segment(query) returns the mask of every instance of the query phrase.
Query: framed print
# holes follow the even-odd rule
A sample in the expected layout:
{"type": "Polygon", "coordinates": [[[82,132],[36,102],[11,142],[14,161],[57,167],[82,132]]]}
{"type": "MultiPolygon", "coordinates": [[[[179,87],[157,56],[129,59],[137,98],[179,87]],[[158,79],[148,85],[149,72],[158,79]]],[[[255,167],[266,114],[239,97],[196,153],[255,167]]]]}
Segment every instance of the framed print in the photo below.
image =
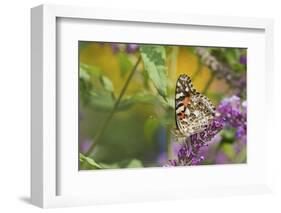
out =
{"type": "Polygon", "coordinates": [[[34,204],[43,207],[67,206],[122,202],[137,202],[145,200],[157,200],[174,199],[212,195],[224,195],[262,193],[270,191],[270,145],[274,129],[267,124],[272,123],[273,103],[270,93],[272,86],[270,79],[273,78],[272,67],[272,21],[267,19],[201,16],[193,16],[185,14],[167,14],[131,11],[105,10],[90,8],[44,5],[32,9],[32,148],[31,199],[34,204]]]}

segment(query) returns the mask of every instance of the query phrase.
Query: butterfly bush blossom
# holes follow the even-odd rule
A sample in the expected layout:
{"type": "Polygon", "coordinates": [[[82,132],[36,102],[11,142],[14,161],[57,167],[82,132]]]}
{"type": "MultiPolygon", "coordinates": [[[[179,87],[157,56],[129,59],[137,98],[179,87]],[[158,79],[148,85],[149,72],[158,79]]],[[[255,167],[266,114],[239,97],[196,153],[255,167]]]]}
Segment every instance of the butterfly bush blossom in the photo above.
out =
{"type": "Polygon", "coordinates": [[[117,43],[111,43],[110,45],[113,53],[116,54],[119,52],[123,50],[127,52],[126,53],[130,54],[134,53],[139,49],[139,45],[137,44],[127,44],[125,45],[117,43]]]}
{"type": "Polygon", "coordinates": [[[246,144],[247,140],[246,136],[247,130],[247,105],[246,101],[241,101],[241,99],[237,96],[232,96],[232,97],[224,99],[220,104],[217,109],[220,114],[224,116],[226,121],[225,122],[226,126],[231,128],[231,127],[236,129],[235,135],[238,142],[238,143],[235,144],[236,151],[239,152],[242,146],[246,144]]]}
{"type": "Polygon", "coordinates": [[[221,137],[218,133],[224,128],[233,127],[231,128],[236,128],[236,137],[240,143],[237,147],[237,149],[241,148],[241,145],[246,144],[246,133],[247,129],[246,116],[246,101],[242,102],[238,96],[232,96],[222,100],[218,106],[216,115],[209,126],[203,131],[199,133],[194,134],[186,138],[185,142],[181,145],[177,152],[177,159],[169,160],[167,166],[175,166],[196,165],[205,159],[204,156],[208,150],[207,147],[208,145],[220,142],[221,137]]]}
{"type": "MultiPolygon", "coordinates": [[[[200,57],[201,63],[205,64],[219,79],[223,78],[230,85],[235,88],[240,88],[238,89],[245,88],[246,84],[246,82],[244,78],[237,73],[232,70],[227,64],[221,62],[214,56],[205,48],[200,47],[196,47],[195,50],[196,54],[200,57]]],[[[240,58],[240,63],[245,65],[247,61],[247,60],[246,56],[244,56],[240,58]]]]}
{"type": "Polygon", "coordinates": [[[244,56],[240,56],[240,63],[246,65],[247,63],[247,57],[243,55],[244,56]]]}

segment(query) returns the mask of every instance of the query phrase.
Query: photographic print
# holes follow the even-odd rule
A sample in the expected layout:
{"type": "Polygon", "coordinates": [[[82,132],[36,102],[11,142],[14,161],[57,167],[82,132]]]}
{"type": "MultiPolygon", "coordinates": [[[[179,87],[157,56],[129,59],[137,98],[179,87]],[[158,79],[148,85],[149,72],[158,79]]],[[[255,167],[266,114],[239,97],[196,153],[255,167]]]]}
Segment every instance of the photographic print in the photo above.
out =
{"type": "Polygon", "coordinates": [[[117,43],[86,41],[79,41],[79,166],[80,170],[162,167],[193,166],[227,164],[239,164],[247,162],[247,100],[246,96],[247,70],[247,48],[241,48],[146,44],[117,43]]]}

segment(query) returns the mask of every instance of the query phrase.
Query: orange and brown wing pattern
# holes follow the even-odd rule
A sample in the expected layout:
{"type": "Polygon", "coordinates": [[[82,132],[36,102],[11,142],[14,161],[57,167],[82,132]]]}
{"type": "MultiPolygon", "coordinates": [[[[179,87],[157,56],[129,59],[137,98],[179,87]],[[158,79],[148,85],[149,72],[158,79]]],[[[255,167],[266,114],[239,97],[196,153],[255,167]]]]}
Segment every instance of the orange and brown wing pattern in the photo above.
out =
{"type": "Polygon", "coordinates": [[[215,108],[209,99],[196,91],[193,86],[191,80],[187,75],[184,74],[179,76],[176,84],[175,101],[175,113],[177,130],[184,136],[186,137],[198,132],[204,130],[213,118],[215,112],[215,108]]]}

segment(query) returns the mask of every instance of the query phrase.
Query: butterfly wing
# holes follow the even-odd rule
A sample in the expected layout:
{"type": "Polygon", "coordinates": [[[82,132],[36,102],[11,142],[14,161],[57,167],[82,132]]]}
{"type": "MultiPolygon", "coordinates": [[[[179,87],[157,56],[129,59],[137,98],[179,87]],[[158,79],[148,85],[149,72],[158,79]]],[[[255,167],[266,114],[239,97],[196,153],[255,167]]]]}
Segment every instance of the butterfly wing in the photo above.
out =
{"type": "Polygon", "coordinates": [[[203,131],[214,117],[215,108],[209,99],[196,91],[193,86],[191,80],[187,75],[184,74],[179,76],[176,84],[175,105],[175,114],[177,130],[184,136],[187,137],[193,134],[203,131]]]}
{"type": "Polygon", "coordinates": [[[177,128],[181,134],[186,135],[186,134],[188,130],[188,118],[190,114],[189,106],[190,102],[192,96],[196,94],[196,90],[194,89],[190,78],[186,75],[180,75],[180,76],[177,81],[176,85],[175,102],[175,112],[176,124],[177,128]]]}
{"type": "Polygon", "coordinates": [[[214,117],[215,113],[215,108],[211,101],[206,97],[203,95],[199,93],[195,94],[197,95],[192,96],[189,108],[190,108],[190,116],[188,117],[187,121],[189,125],[188,127],[188,131],[189,135],[197,133],[202,131],[207,128],[207,127],[210,123],[214,117]]]}

